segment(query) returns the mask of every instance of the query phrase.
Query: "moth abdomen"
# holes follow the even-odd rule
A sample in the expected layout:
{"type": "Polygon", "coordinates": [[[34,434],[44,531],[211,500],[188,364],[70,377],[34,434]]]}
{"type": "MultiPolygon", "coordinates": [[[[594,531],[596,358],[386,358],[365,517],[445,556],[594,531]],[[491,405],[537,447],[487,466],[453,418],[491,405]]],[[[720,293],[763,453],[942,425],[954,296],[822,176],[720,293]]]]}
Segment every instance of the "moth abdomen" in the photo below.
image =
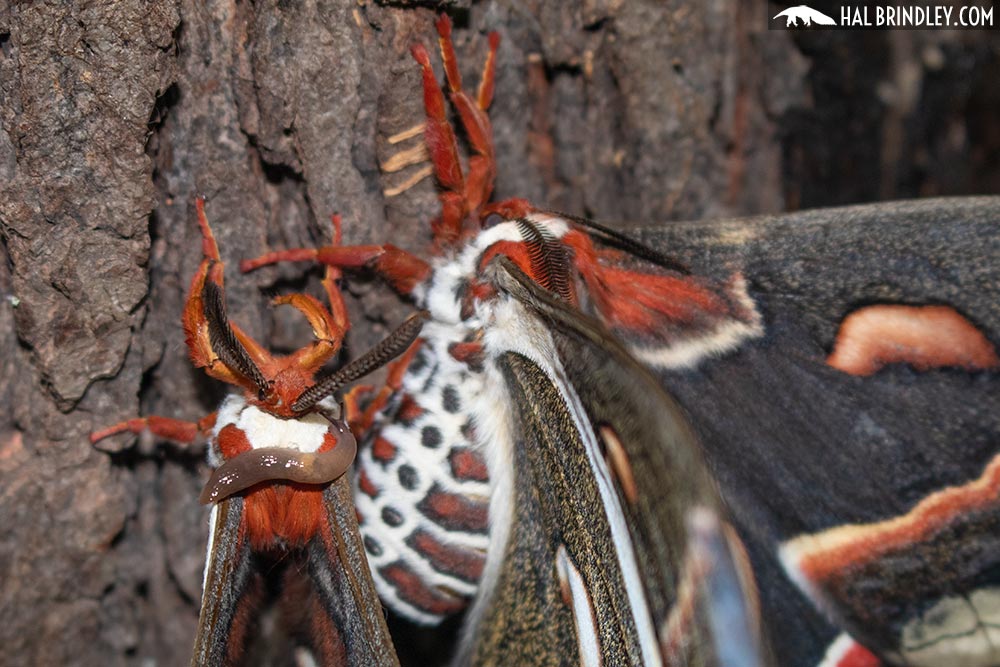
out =
{"type": "Polygon", "coordinates": [[[451,346],[466,339],[469,333],[464,325],[447,326],[431,321],[425,329],[422,346],[404,374],[399,395],[382,413],[364,439],[358,459],[357,504],[362,534],[380,596],[398,613],[418,623],[432,624],[464,608],[476,591],[488,544],[487,519],[489,488],[486,467],[476,441],[469,410],[481,392],[482,378],[448,352],[451,346]]]}

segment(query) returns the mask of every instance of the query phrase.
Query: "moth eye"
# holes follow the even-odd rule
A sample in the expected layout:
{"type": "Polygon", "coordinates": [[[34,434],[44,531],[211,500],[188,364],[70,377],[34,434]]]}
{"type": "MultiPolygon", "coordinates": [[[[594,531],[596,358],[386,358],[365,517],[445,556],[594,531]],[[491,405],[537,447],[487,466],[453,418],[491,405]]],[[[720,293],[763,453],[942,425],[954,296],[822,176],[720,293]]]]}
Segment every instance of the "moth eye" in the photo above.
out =
{"type": "Polygon", "coordinates": [[[270,386],[258,389],[258,400],[264,403],[271,403],[278,407],[283,406],[283,401],[281,397],[273,392],[270,386]]]}
{"type": "Polygon", "coordinates": [[[490,213],[483,219],[481,225],[483,229],[489,229],[495,226],[504,222],[505,220],[501,214],[497,213],[490,213]]]}

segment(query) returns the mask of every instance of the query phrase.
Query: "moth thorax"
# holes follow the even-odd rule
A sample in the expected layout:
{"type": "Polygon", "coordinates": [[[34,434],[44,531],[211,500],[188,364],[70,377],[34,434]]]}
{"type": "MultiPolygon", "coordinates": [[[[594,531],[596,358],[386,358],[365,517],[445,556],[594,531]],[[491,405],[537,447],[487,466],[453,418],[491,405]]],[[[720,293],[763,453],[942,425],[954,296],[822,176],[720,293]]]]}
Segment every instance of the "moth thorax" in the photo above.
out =
{"type": "MultiPolygon", "coordinates": [[[[320,415],[313,413],[293,419],[280,418],[249,404],[241,394],[231,394],[224,401],[218,411],[213,433],[213,454],[225,459],[251,449],[274,448],[289,449],[305,453],[315,453],[322,447],[329,436],[330,422],[320,415]]],[[[218,466],[219,461],[209,461],[214,465],[218,466]]]]}

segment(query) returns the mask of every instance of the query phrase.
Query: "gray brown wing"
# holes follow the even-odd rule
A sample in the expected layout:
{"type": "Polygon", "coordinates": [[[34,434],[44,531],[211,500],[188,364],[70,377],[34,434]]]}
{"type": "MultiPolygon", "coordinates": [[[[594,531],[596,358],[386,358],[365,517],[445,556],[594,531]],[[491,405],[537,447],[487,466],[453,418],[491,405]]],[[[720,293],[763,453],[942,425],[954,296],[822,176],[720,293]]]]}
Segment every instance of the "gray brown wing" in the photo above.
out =
{"type": "Polygon", "coordinates": [[[962,654],[978,664],[995,664],[1000,658],[993,634],[1000,603],[994,594],[1000,583],[1000,372],[947,367],[922,370],[906,364],[893,364],[866,378],[842,372],[826,364],[845,317],[860,307],[883,304],[949,306],[973,324],[996,348],[1000,343],[1000,197],[984,197],[883,203],[740,220],[678,224],[638,233],[640,239],[690,265],[694,273],[724,281],[738,270],[763,318],[764,335],[726,354],[706,358],[693,370],[658,370],[659,377],[688,413],[755,562],[765,615],[787,628],[774,644],[781,664],[818,664],[839,632],[846,631],[877,654],[915,664],[949,664],[962,654]]]}
{"type": "Polygon", "coordinates": [[[308,569],[318,604],[313,614],[313,647],[321,664],[357,667],[395,666],[399,664],[386,623],[382,606],[377,596],[362,543],[349,481],[344,475],[323,491],[327,522],[308,547],[308,569]]]}
{"type": "Polygon", "coordinates": [[[252,555],[245,540],[240,539],[239,528],[242,516],[243,502],[241,497],[235,496],[222,501],[213,507],[213,512],[200,615],[191,663],[191,667],[209,667],[238,664],[244,652],[248,631],[247,613],[239,613],[243,606],[255,606],[257,588],[260,583],[252,561],[252,555]]]}
{"type": "Polygon", "coordinates": [[[550,331],[558,359],[549,361],[521,348],[500,354],[495,361],[506,381],[515,415],[512,458],[514,505],[503,564],[473,638],[472,657],[481,664],[591,664],[762,665],[749,573],[731,546],[738,542],[725,524],[717,491],[705,468],[692,433],[682,413],[651,376],[597,324],[545,292],[508,263],[495,269],[495,284],[522,304],[524,315],[550,331]]]}

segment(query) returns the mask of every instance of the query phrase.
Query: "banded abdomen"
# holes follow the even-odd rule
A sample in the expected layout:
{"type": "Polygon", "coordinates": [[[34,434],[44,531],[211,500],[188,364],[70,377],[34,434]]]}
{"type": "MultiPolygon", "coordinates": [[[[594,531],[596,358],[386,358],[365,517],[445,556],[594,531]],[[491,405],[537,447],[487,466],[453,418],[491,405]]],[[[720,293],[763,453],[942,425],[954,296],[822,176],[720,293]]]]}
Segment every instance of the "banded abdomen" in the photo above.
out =
{"type": "Polygon", "coordinates": [[[431,624],[464,608],[476,591],[488,544],[489,485],[486,467],[475,440],[469,407],[481,393],[482,376],[448,354],[449,345],[464,338],[467,327],[429,322],[425,327],[423,343],[407,370],[402,388],[367,435],[358,457],[356,501],[364,542],[380,597],[397,612],[417,622],[431,624]]]}

